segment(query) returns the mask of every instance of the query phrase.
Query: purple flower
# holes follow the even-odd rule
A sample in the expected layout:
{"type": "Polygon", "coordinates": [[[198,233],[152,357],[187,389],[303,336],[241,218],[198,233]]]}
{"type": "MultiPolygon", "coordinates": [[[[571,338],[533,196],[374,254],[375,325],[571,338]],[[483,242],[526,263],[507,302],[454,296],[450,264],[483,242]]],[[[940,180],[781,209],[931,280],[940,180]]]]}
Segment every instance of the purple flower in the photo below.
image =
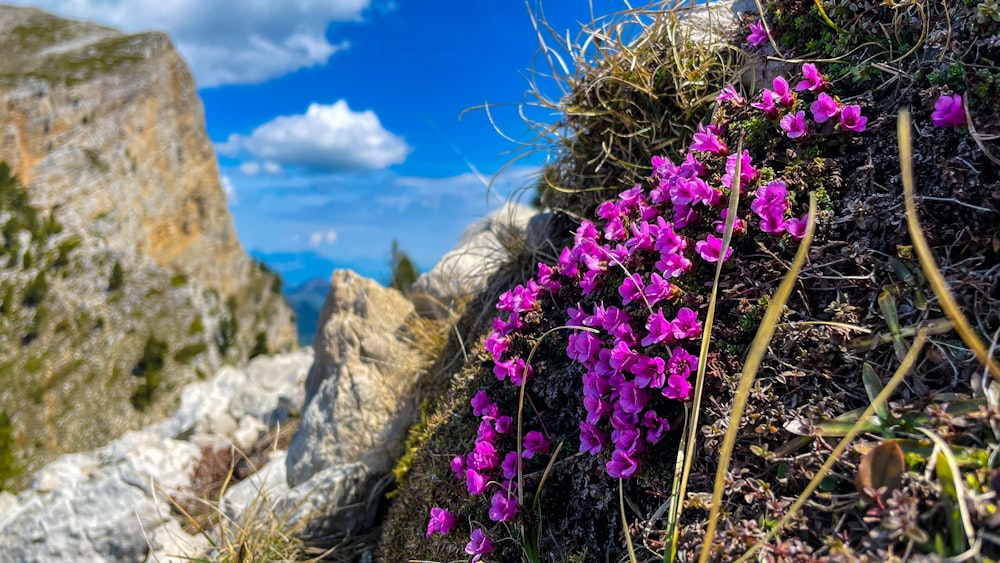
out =
{"type": "Polygon", "coordinates": [[[691,260],[679,253],[673,252],[662,252],[660,258],[654,265],[667,279],[679,277],[691,270],[693,264],[691,260]]]}
{"type": "Polygon", "coordinates": [[[661,308],[648,317],[645,327],[648,332],[647,336],[643,338],[641,342],[642,346],[649,346],[656,343],[663,342],[669,344],[673,342],[672,326],[665,318],[661,308]]]}
{"type": "Polygon", "coordinates": [[[805,115],[805,111],[798,111],[795,115],[789,114],[782,117],[779,122],[779,126],[784,130],[789,138],[795,139],[803,137],[807,134],[807,127],[804,119],[805,115]]]}
{"type": "Polygon", "coordinates": [[[610,364],[616,373],[621,373],[629,370],[638,359],[639,354],[632,350],[627,343],[619,341],[613,348],[610,360],[610,364]]]}
{"type": "Polygon", "coordinates": [[[658,273],[653,273],[650,277],[650,281],[643,292],[650,307],[662,300],[670,300],[674,299],[680,295],[680,288],[670,283],[658,273]]]}
{"type": "Polygon", "coordinates": [[[755,199],[751,204],[751,209],[758,214],[763,214],[763,210],[769,207],[780,207],[784,211],[787,207],[787,202],[788,192],[786,183],[781,180],[775,180],[758,189],[755,199]]]}
{"type": "Polygon", "coordinates": [[[604,238],[608,240],[624,240],[629,237],[624,227],[624,220],[620,217],[615,217],[606,223],[604,230],[604,238]]]}
{"type": "Polygon", "coordinates": [[[778,76],[773,79],[772,84],[774,92],[774,95],[778,96],[778,102],[786,108],[791,108],[794,104],[795,100],[795,96],[791,89],[790,85],[784,77],[778,76]]]}
{"type": "Polygon", "coordinates": [[[549,450],[550,443],[539,431],[531,431],[524,435],[523,440],[523,449],[522,456],[526,459],[531,459],[537,454],[546,454],[549,450]]]}
{"type": "MultiPolygon", "coordinates": [[[[715,221],[712,224],[718,234],[723,234],[725,230],[725,223],[728,217],[728,209],[723,209],[720,214],[721,216],[721,220],[715,221]]],[[[733,234],[744,234],[747,228],[746,221],[737,216],[733,223],[733,234]]]]}
{"type": "Polygon", "coordinates": [[[495,360],[499,360],[508,349],[509,345],[509,339],[505,336],[495,332],[491,332],[487,338],[484,345],[485,348],[495,360]]]}
{"type": "Polygon", "coordinates": [[[639,223],[632,223],[631,230],[634,236],[625,242],[626,248],[633,250],[650,250],[653,246],[652,232],[650,226],[646,220],[639,223]]]}
{"type": "Polygon", "coordinates": [[[668,379],[667,384],[662,391],[663,396],[672,399],[684,401],[688,400],[691,396],[693,388],[686,378],[679,375],[671,375],[668,379]]]}
{"type": "Polygon", "coordinates": [[[649,395],[634,383],[626,381],[619,388],[619,397],[616,403],[617,408],[624,412],[633,414],[641,412],[650,399],[649,395]]]}
{"type": "Polygon", "coordinates": [[[470,562],[477,563],[482,560],[482,556],[494,552],[494,547],[493,542],[485,535],[481,528],[474,529],[470,536],[470,541],[465,547],[465,552],[473,556],[470,562]]]}
{"type": "MultiPolygon", "coordinates": [[[[749,154],[749,150],[744,150],[741,158],[740,169],[741,193],[746,190],[748,186],[756,180],[758,174],[756,169],[752,164],[752,159],[749,154]]],[[[736,169],[737,159],[737,155],[733,154],[728,157],[725,166],[726,172],[721,179],[721,183],[727,188],[732,189],[736,169]]]]}
{"type": "Polygon", "coordinates": [[[607,395],[612,391],[606,377],[591,371],[587,371],[582,378],[585,396],[590,395],[602,397],[607,395]]]}
{"type": "Polygon", "coordinates": [[[638,414],[629,414],[627,424],[616,429],[612,434],[612,440],[617,450],[630,456],[641,454],[645,448],[645,444],[638,429],[639,419],[638,414]]]}
{"type": "Polygon", "coordinates": [[[516,519],[518,512],[517,501],[505,492],[501,491],[494,494],[491,500],[491,507],[488,514],[491,520],[499,522],[510,522],[516,519]]]}
{"type": "Polygon", "coordinates": [[[489,480],[487,476],[471,468],[465,471],[467,489],[469,494],[478,496],[484,493],[487,487],[489,480]]]}
{"type": "Polygon", "coordinates": [[[619,206],[619,202],[612,200],[608,200],[601,204],[596,211],[597,216],[603,220],[608,221],[616,218],[620,218],[623,214],[623,210],[619,206]]]}
{"type": "MultiPolygon", "coordinates": [[[[720,257],[722,243],[722,239],[713,235],[707,235],[706,240],[697,242],[695,248],[696,252],[707,262],[715,263],[719,261],[720,257]]],[[[722,262],[728,261],[732,254],[733,248],[728,248],[722,262]]]]}
{"type": "Polygon", "coordinates": [[[475,395],[470,402],[473,409],[473,414],[476,416],[481,416],[488,411],[490,407],[496,405],[493,401],[492,402],[484,390],[480,390],[475,395]]]}
{"type": "Polygon", "coordinates": [[[539,285],[547,290],[551,293],[557,293],[562,287],[561,282],[556,278],[557,271],[548,265],[540,262],[538,265],[538,275],[537,277],[539,285]]]}
{"type": "MultiPolygon", "coordinates": [[[[615,430],[612,434],[612,441],[619,445],[623,442],[622,431],[634,431],[639,422],[639,416],[635,413],[631,413],[620,410],[615,410],[611,417],[611,422],[612,426],[615,430]]],[[[635,448],[623,448],[631,453],[635,451],[635,448]]]]}
{"type": "Polygon", "coordinates": [[[641,356],[630,370],[635,377],[635,385],[642,388],[652,387],[653,388],[661,388],[665,381],[665,361],[660,357],[651,357],[641,356]]]}
{"type": "Polygon", "coordinates": [[[513,479],[517,477],[518,461],[518,455],[516,451],[512,451],[507,453],[501,465],[502,476],[507,479],[513,479]]]}
{"type": "Polygon", "coordinates": [[[473,470],[480,472],[488,471],[495,468],[499,465],[499,456],[493,444],[484,440],[475,441],[474,449],[467,457],[467,465],[473,470]]]}
{"type": "Polygon", "coordinates": [[[796,240],[801,240],[804,238],[809,215],[805,215],[800,218],[791,218],[785,221],[785,230],[796,240]]]}
{"type": "Polygon", "coordinates": [[[697,313],[686,307],[684,307],[679,310],[676,318],[671,323],[672,330],[674,338],[678,340],[683,339],[695,339],[701,336],[702,330],[702,325],[697,317],[697,313]]]}
{"type": "Polygon", "coordinates": [[[718,156],[723,156],[728,154],[728,147],[718,137],[718,129],[711,125],[707,128],[700,124],[698,124],[698,131],[694,134],[692,143],[690,147],[690,151],[706,151],[718,156]]]}
{"type": "Polygon", "coordinates": [[[677,234],[673,224],[664,220],[662,217],[658,217],[656,226],[651,226],[651,232],[656,239],[654,245],[654,249],[660,252],[668,252],[681,253],[687,248],[688,244],[687,238],[677,234]]]}
{"type": "Polygon", "coordinates": [[[578,274],[578,264],[577,260],[574,256],[572,250],[564,247],[560,254],[559,263],[559,270],[562,275],[572,278],[578,274]]]}
{"type": "Polygon", "coordinates": [[[608,439],[608,434],[594,425],[581,421],[579,423],[581,444],[579,452],[588,452],[592,455],[597,455],[607,443],[608,439]]]}
{"type": "Polygon", "coordinates": [[[614,478],[628,478],[634,475],[638,471],[640,466],[638,460],[626,453],[616,449],[613,453],[611,459],[606,465],[607,473],[614,478]]]}
{"type": "Polygon", "coordinates": [[[498,436],[498,434],[493,425],[491,417],[486,419],[482,420],[479,426],[477,434],[477,440],[491,443],[495,443],[498,436]]]}
{"type": "Polygon", "coordinates": [[[457,455],[452,459],[450,464],[450,468],[455,474],[457,479],[462,480],[465,476],[466,465],[465,460],[465,456],[457,455]]]}
{"type": "Polygon", "coordinates": [[[783,232],[785,228],[785,222],[784,215],[788,208],[788,191],[785,183],[780,180],[776,180],[758,189],[756,196],[750,207],[761,219],[760,230],[772,234],[777,234],[783,232]]]}
{"type": "Polygon", "coordinates": [[[457,517],[444,508],[434,507],[430,511],[430,518],[428,522],[426,536],[429,538],[435,532],[445,535],[451,531],[457,523],[457,517]]]}
{"type": "Polygon", "coordinates": [[[817,123],[824,123],[837,115],[840,111],[840,106],[834,98],[825,93],[820,93],[817,100],[810,105],[810,110],[814,118],[817,123]]]}
{"type": "Polygon", "coordinates": [[[586,422],[590,424],[598,424],[601,419],[609,415],[612,411],[612,406],[607,397],[592,395],[584,395],[584,406],[587,412],[586,422]]]}
{"type": "Polygon", "coordinates": [[[600,349],[601,341],[589,332],[581,331],[570,334],[568,339],[567,354],[570,358],[578,362],[584,363],[589,361],[597,355],[600,349]]]}
{"type": "Polygon", "coordinates": [[[768,119],[776,119],[780,113],[780,108],[776,105],[778,100],[775,97],[775,93],[769,89],[764,89],[762,93],[762,101],[758,103],[752,103],[751,106],[758,109],[762,110],[768,119]]]}
{"type": "Polygon", "coordinates": [[[568,323],[571,326],[577,327],[582,326],[587,326],[587,320],[589,316],[585,311],[579,302],[576,307],[571,307],[567,309],[568,323]]]}
{"type": "Polygon", "coordinates": [[[583,277],[580,282],[581,292],[585,295],[590,293],[600,288],[602,284],[601,276],[603,275],[603,271],[594,269],[596,270],[589,270],[583,277]]]}
{"type": "Polygon", "coordinates": [[[719,93],[716,99],[717,102],[731,101],[735,106],[741,106],[745,104],[745,100],[741,94],[737,92],[732,84],[727,84],[719,93]]]}
{"type": "Polygon", "coordinates": [[[867,117],[861,115],[861,109],[859,105],[849,105],[844,107],[841,112],[841,125],[843,129],[855,132],[864,132],[866,129],[867,117]]]}
{"type": "Polygon", "coordinates": [[[654,411],[648,410],[643,415],[642,424],[646,431],[646,441],[650,444],[656,444],[661,440],[662,436],[670,427],[667,419],[659,417],[654,411]]]}
{"type": "Polygon", "coordinates": [[[768,34],[762,20],[758,20],[758,22],[749,24],[751,32],[747,37],[747,41],[751,47],[756,47],[763,43],[768,41],[768,34]]]}
{"type": "Polygon", "coordinates": [[[828,84],[824,76],[820,74],[815,65],[811,63],[803,63],[802,70],[804,76],[804,80],[798,83],[795,88],[796,92],[805,90],[814,91],[822,91],[828,84]]]}
{"type": "Polygon", "coordinates": [[[935,109],[931,116],[932,123],[938,127],[959,127],[966,124],[966,117],[961,94],[954,94],[953,96],[943,95],[939,97],[935,103],[935,109]]]}
{"type": "Polygon", "coordinates": [[[669,374],[679,376],[686,380],[692,372],[697,370],[699,361],[698,357],[690,354],[684,349],[676,346],[667,362],[667,371],[669,374]]]}
{"type": "Polygon", "coordinates": [[[645,286],[639,274],[633,274],[627,277],[626,277],[618,291],[623,300],[623,304],[626,305],[634,301],[641,299],[643,292],[645,286]]]}

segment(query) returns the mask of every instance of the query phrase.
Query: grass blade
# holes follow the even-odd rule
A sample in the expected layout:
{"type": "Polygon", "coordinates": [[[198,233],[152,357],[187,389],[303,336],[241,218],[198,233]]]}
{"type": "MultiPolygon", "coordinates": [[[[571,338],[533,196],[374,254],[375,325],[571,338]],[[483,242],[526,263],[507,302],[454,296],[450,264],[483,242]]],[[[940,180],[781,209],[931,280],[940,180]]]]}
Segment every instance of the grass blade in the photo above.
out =
{"type": "MultiPolygon", "coordinates": [[[[730,192],[728,211],[718,260],[704,324],[693,398],[685,420],[685,431],[676,465],[681,470],[675,472],[670,511],[668,515],[666,533],[670,546],[664,553],[664,561],[672,561],[676,559],[679,534],[679,523],[691,468],[698,429],[698,421],[707,365],[707,359],[715,313],[719,284],[725,255],[730,246],[741,193],[741,177],[742,159],[737,157],[732,188],[730,192]]],[[[743,136],[740,137],[736,154],[743,155],[743,136]]]]}
{"type": "Polygon", "coordinates": [[[817,202],[815,193],[811,191],[808,220],[805,235],[800,244],[793,262],[771,300],[761,322],[750,348],[734,398],[728,427],[721,446],[720,459],[715,478],[712,502],[705,537],[699,559],[700,563],[708,562],[719,517],[729,464],[735,445],[741,419],[754,381],[783,310],[798,280],[798,274],[808,255],[815,228],[817,202]]]}
{"type": "MultiPolygon", "coordinates": [[[[863,431],[862,425],[858,424],[855,428],[842,438],[796,501],[791,505],[786,513],[763,539],[752,547],[738,559],[736,563],[740,563],[748,560],[779,533],[803,506],[853,440],[863,431]]],[[[921,330],[917,335],[911,348],[895,373],[872,403],[865,410],[860,419],[864,420],[870,418],[874,414],[877,405],[884,404],[913,366],[927,339],[926,331],[921,330]]]]}
{"type": "Polygon", "coordinates": [[[925,428],[917,428],[935,444],[937,453],[935,467],[943,494],[957,507],[959,514],[959,519],[949,518],[949,527],[951,531],[952,548],[956,554],[962,552],[973,543],[975,534],[966,502],[964,485],[957,458],[949,445],[938,435],[925,428]]]}
{"type": "Polygon", "coordinates": [[[911,124],[909,110],[900,110],[897,126],[900,160],[904,193],[904,200],[908,229],[923,272],[939,301],[944,312],[951,321],[963,342],[972,350],[978,360],[986,366],[995,379],[1000,380],[1000,367],[992,358],[981,340],[971,327],[948,288],[943,276],[937,267],[928,243],[923,234],[916,211],[914,200],[914,191],[915,187],[912,166],[911,124]]]}
{"type": "MultiPolygon", "coordinates": [[[[869,363],[865,362],[862,366],[862,380],[870,402],[882,391],[882,384],[873,368],[869,363]]],[[[883,427],[891,420],[888,407],[884,405],[876,406],[876,413],[883,427]]]]}

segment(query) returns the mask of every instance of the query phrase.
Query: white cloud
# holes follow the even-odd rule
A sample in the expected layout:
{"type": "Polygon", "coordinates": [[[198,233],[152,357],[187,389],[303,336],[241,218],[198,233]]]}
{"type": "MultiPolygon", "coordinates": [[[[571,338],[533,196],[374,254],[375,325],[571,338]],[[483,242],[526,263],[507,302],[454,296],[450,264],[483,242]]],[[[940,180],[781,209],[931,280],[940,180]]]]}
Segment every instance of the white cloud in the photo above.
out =
{"type": "Polygon", "coordinates": [[[349,47],[346,42],[329,43],[325,32],[332,22],[360,21],[371,0],[299,0],[293,1],[174,0],[13,0],[14,4],[33,5],[65,17],[90,20],[131,32],[154,30],[167,31],[192,68],[200,88],[229,84],[259,83],[301,68],[324,64],[336,51],[349,47]]]}
{"type": "Polygon", "coordinates": [[[248,136],[233,134],[225,142],[216,144],[216,150],[222,155],[236,157],[246,153],[277,165],[300,166],[316,169],[343,171],[378,170],[404,162],[411,149],[403,139],[385,129],[373,111],[353,112],[343,99],[331,105],[311,104],[305,114],[278,117],[258,127],[248,136]]]}
{"type": "Polygon", "coordinates": [[[325,231],[319,231],[311,233],[310,238],[310,245],[314,247],[320,246],[322,244],[331,245],[337,242],[338,236],[337,230],[329,229],[325,231]]]}
{"type": "Polygon", "coordinates": [[[223,174],[220,178],[220,183],[228,202],[233,205],[238,204],[238,199],[235,188],[230,178],[223,174]]]}
{"type": "Polygon", "coordinates": [[[261,173],[270,174],[279,174],[282,170],[281,166],[275,162],[270,160],[266,160],[262,162],[254,161],[247,161],[243,162],[239,165],[239,169],[242,174],[249,176],[254,176],[261,173]]]}

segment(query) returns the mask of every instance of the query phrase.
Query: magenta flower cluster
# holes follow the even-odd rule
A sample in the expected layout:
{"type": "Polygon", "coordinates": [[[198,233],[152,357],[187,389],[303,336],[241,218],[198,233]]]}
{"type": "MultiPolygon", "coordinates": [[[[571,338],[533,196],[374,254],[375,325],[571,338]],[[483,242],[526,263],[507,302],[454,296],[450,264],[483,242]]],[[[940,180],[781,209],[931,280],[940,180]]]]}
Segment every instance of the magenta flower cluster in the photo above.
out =
{"type": "Polygon", "coordinates": [[[804,110],[797,108],[801,105],[798,99],[798,92],[817,94],[816,100],[809,105],[812,121],[819,125],[830,124],[826,128],[859,133],[867,129],[867,117],[863,116],[859,105],[845,105],[824,91],[829,87],[829,83],[813,64],[806,63],[802,65],[803,80],[797,83],[793,91],[788,81],[780,76],[773,79],[772,83],[773,89],[764,89],[761,95],[761,101],[750,105],[762,111],[768,119],[777,120],[781,129],[790,139],[802,139],[810,134],[810,125],[804,110]]]}
{"type": "MultiPolygon", "coordinates": [[[[801,241],[808,217],[794,215],[795,186],[769,168],[758,169],[749,151],[731,151],[725,122],[699,127],[682,161],[653,156],[651,184],[638,184],[597,207],[595,220],[583,220],[575,232],[572,247],[562,249],[556,264],[539,263],[536,277],[502,294],[484,347],[493,360],[493,375],[516,389],[538,376],[522,357],[526,342],[541,314],[542,300],[567,307],[565,325],[574,328],[567,338],[566,355],[581,368],[583,418],[578,421],[579,451],[602,457],[607,474],[615,478],[630,478],[643,470],[643,454],[660,442],[671,427],[667,417],[672,405],[690,400],[699,363],[696,353],[704,330],[695,299],[687,299],[696,271],[732,259],[734,248],[721,248],[729,198],[736,186],[751,203],[732,219],[734,241],[753,232],[801,241]]],[[[471,398],[472,413],[481,419],[471,452],[452,458],[451,469],[470,494],[489,498],[489,518],[496,522],[512,522],[521,515],[517,500],[519,467],[526,463],[543,463],[552,446],[544,432],[526,427],[519,445],[512,413],[504,413],[484,389],[471,398]]],[[[817,94],[810,109],[815,123],[833,122],[840,131],[864,131],[866,122],[858,106],[845,106],[826,92],[830,84],[813,65],[803,66],[803,79],[793,88],[780,76],[752,107],[760,110],[792,139],[807,135],[812,122],[806,121],[798,94],[817,94]]],[[[724,113],[746,107],[747,100],[729,85],[717,96],[724,113]]],[[[481,529],[475,530],[466,549],[475,561],[494,548],[481,529]]],[[[446,512],[432,511],[427,533],[446,533],[453,525],[446,512]]]]}

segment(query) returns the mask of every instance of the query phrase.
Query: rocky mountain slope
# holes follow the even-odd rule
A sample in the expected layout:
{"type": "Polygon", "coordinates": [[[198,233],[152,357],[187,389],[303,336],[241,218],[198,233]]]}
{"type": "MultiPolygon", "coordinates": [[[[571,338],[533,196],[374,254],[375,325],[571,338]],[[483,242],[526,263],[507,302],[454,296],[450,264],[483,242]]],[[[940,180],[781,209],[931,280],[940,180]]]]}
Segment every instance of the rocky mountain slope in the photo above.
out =
{"type": "Polygon", "coordinates": [[[126,35],[105,27],[57,18],[36,9],[0,7],[0,130],[2,255],[0,259],[0,437],[0,451],[0,487],[15,487],[23,476],[57,454],[94,447],[169,412],[182,385],[212,372],[225,361],[242,362],[252,355],[295,346],[294,324],[275,277],[244,254],[228,213],[213,150],[204,128],[203,111],[190,72],[165,35],[158,33],[126,35]]]}

